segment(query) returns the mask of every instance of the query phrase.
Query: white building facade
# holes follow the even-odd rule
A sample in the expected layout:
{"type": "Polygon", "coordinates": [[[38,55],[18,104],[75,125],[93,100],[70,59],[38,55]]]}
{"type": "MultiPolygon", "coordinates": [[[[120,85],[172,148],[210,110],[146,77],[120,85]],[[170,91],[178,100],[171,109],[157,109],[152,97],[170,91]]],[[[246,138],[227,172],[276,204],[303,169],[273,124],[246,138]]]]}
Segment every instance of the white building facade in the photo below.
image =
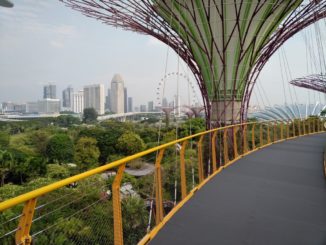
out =
{"type": "Polygon", "coordinates": [[[73,92],[71,95],[71,108],[74,113],[83,113],[84,107],[84,92],[85,91],[81,90],[77,92],[73,92]]]}
{"type": "Polygon", "coordinates": [[[105,96],[104,85],[102,84],[98,84],[94,85],[84,86],[84,108],[94,108],[97,112],[99,115],[103,115],[105,112],[104,105],[105,107],[105,96]]]}
{"type": "Polygon", "coordinates": [[[124,113],[125,108],[124,105],[125,96],[124,87],[124,82],[120,74],[115,74],[111,82],[111,106],[111,111],[114,113],[119,114],[124,113]]]}

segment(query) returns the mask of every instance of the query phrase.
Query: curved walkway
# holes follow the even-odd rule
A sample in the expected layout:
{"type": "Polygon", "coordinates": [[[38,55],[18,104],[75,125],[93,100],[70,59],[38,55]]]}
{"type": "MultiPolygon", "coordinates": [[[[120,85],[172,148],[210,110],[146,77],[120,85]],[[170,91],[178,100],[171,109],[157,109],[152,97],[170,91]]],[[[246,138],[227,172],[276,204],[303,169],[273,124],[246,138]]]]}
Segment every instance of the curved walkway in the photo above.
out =
{"type": "Polygon", "coordinates": [[[167,223],[150,243],[150,245],[202,245],[206,244],[229,245],[270,245],[302,245],[322,245],[326,244],[326,181],[323,175],[323,152],[326,142],[326,134],[319,134],[299,138],[275,144],[260,150],[242,158],[213,178],[190,199],[167,223]]]}

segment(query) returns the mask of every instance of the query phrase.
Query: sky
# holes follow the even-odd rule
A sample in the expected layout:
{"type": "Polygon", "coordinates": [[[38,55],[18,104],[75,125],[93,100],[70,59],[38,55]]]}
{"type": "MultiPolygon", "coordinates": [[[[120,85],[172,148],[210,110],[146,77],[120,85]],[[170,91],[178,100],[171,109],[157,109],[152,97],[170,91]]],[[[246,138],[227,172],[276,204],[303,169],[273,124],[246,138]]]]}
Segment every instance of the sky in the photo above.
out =
{"type": "MultiPolygon", "coordinates": [[[[191,100],[202,101],[195,81],[183,62],[178,59],[174,52],[165,45],[151,37],[111,27],[93,19],[85,17],[80,13],[72,10],[57,0],[11,0],[15,5],[12,9],[0,8],[0,101],[11,101],[21,103],[28,101],[35,101],[42,98],[43,86],[50,82],[57,85],[57,95],[60,99],[62,90],[70,85],[76,90],[82,89],[84,85],[103,83],[107,90],[115,73],[121,74],[125,81],[125,85],[128,89],[128,96],[134,97],[134,105],[145,104],[149,101],[156,101],[158,91],[160,81],[165,74],[177,72],[179,63],[179,71],[187,75],[191,84],[195,85],[195,93],[190,92],[187,80],[183,78],[179,79],[182,101],[191,100]]],[[[314,28],[309,28],[305,35],[299,34],[287,42],[280,52],[276,53],[264,68],[259,78],[252,97],[251,104],[261,106],[288,103],[292,101],[299,103],[313,102],[318,101],[325,102],[324,95],[302,89],[294,89],[288,85],[288,80],[321,71],[319,68],[312,67],[311,59],[307,59],[311,52],[307,52],[304,37],[308,37],[313,42],[315,35],[314,28]],[[286,59],[289,65],[283,64],[286,59]]],[[[167,81],[165,96],[171,100],[177,90],[175,81],[177,77],[172,75],[167,81]]],[[[322,30],[325,30],[325,22],[321,22],[322,30]]]]}

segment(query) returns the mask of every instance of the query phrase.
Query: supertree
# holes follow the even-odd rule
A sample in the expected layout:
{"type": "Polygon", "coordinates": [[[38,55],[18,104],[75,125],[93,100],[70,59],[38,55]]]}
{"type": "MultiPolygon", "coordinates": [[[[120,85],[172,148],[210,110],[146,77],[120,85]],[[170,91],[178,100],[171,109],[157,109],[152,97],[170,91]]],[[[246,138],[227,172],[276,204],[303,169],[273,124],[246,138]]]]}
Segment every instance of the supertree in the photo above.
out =
{"type": "Polygon", "coordinates": [[[296,86],[311,89],[319,92],[326,93],[326,75],[320,74],[313,74],[315,75],[311,75],[304,77],[295,79],[289,82],[293,85],[296,86]]]}
{"type": "Polygon", "coordinates": [[[312,1],[300,0],[181,0],[60,0],[67,5],[89,17],[95,18],[106,24],[132,31],[153,36],[171,47],[184,61],[188,65],[195,77],[202,94],[206,117],[207,127],[231,123],[241,120],[246,120],[250,97],[255,83],[260,72],[268,60],[283,43],[304,28],[325,17],[326,11],[326,0],[316,0],[312,1]]]}

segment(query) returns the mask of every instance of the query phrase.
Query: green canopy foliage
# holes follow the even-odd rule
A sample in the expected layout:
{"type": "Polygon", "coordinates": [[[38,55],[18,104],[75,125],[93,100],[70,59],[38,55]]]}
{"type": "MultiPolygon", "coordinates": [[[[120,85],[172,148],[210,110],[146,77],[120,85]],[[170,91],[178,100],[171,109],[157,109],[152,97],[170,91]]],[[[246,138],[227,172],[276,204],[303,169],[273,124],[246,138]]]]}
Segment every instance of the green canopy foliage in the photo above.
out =
{"type": "Polygon", "coordinates": [[[93,108],[85,108],[83,112],[83,122],[86,123],[93,123],[97,121],[97,117],[98,115],[97,111],[93,108]]]}
{"type": "Polygon", "coordinates": [[[100,152],[97,146],[97,142],[96,139],[88,137],[81,137],[77,142],[75,149],[75,152],[74,159],[77,165],[82,169],[87,169],[91,167],[93,167],[98,164],[98,159],[100,155],[100,152]]]}
{"type": "Polygon", "coordinates": [[[46,154],[49,160],[49,162],[60,163],[67,163],[72,161],[74,153],[74,146],[72,140],[65,134],[57,134],[50,138],[49,140],[46,147],[46,154]]]}
{"type": "Polygon", "coordinates": [[[121,153],[127,155],[131,155],[141,151],[145,149],[145,144],[143,140],[141,139],[139,135],[132,132],[128,132],[124,133],[118,138],[117,143],[117,148],[120,152],[121,153]]]}

